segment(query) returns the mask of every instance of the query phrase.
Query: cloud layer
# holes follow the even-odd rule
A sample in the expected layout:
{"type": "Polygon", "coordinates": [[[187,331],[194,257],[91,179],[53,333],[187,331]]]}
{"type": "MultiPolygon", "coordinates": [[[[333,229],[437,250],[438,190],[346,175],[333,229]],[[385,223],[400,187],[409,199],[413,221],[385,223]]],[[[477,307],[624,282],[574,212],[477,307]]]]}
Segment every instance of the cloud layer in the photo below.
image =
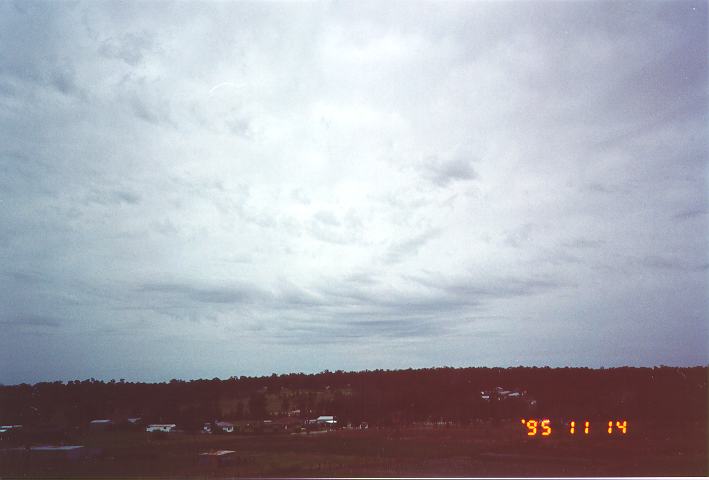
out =
{"type": "Polygon", "coordinates": [[[682,2],[314,3],[2,3],[0,9],[0,182],[0,383],[93,377],[155,380],[278,372],[444,365],[680,365],[708,363],[707,154],[707,3],[682,2]]]}

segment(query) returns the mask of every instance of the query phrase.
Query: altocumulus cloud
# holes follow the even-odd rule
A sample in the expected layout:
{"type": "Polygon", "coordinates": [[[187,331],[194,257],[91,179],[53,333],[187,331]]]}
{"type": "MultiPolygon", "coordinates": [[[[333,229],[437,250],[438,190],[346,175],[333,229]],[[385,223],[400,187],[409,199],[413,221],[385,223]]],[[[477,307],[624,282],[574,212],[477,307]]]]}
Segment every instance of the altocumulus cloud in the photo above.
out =
{"type": "Polygon", "coordinates": [[[52,379],[107,377],[155,380],[278,372],[444,365],[687,365],[707,362],[707,73],[707,6],[704,1],[591,3],[579,2],[359,2],[350,4],[14,2],[0,3],[0,237],[0,381],[6,383],[52,379]]]}

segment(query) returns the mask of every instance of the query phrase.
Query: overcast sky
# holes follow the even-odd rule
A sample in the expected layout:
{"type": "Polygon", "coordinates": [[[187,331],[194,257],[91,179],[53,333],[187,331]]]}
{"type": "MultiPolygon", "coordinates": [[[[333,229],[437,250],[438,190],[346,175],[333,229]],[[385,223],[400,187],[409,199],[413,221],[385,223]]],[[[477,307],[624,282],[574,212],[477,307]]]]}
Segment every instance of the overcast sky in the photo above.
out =
{"type": "Polygon", "coordinates": [[[135,3],[3,1],[0,10],[0,383],[90,378],[156,380],[332,370],[450,366],[612,366],[693,365],[709,363],[709,219],[707,213],[707,2],[509,2],[135,3]]]}

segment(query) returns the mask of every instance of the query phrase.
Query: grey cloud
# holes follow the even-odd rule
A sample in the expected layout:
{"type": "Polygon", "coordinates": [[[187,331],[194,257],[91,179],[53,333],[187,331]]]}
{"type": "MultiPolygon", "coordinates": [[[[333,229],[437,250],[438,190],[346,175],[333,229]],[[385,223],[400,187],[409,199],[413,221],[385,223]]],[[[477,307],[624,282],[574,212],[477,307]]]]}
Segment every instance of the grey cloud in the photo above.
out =
{"type": "Polygon", "coordinates": [[[297,309],[301,307],[321,307],[326,305],[322,298],[321,298],[316,295],[291,285],[286,288],[282,289],[274,304],[275,308],[297,309]]]}
{"type": "Polygon", "coordinates": [[[45,327],[58,327],[67,322],[57,318],[48,316],[38,315],[18,315],[14,316],[7,318],[0,316],[0,325],[3,325],[7,327],[34,326],[45,327]]]}
{"type": "MultiPolygon", "coordinates": [[[[606,100],[609,109],[626,118],[631,115],[636,115],[646,122],[649,118],[653,127],[656,122],[666,122],[679,111],[683,116],[690,114],[702,116],[706,115],[707,94],[703,89],[707,82],[707,62],[695,62],[694,59],[707,54],[707,42],[697,42],[687,36],[683,44],[680,44],[650,65],[644,65],[639,69],[621,80],[617,88],[610,90],[606,100]]],[[[689,31],[695,29],[706,34],[706,23],[687,15],[685,28],[689,31]]]]}
{"type": "Polygon", "coordinates": [[[340,222],[337,218],[333,213],[329,211],[325,211],[321,210],[316,213],[313,218],[318,222],[328,226],[339,226],[340,222]]]}
{"type": "Polygon", "coordinates": [[[196,285],[184,283],[154,282],[156,283],[147,283],[140,286],[139,290],[147,294],[156,294],[164,296],[169,299],[173,299],[197,303],[218,304],[247,304],[262,299],[267,296],[266,292],[259,289],[247,285],[235,286],[220,286],[216,287],[196,285]]]}
{"type": "Polygon", "coordinates": [[[701,270],[703,267],[693,264],[688,264],[682,259],[675,256],[661,255],[647,255],[639,258],[635,257],[629,258],[628,263],[632,266],[640,266],[644,268],[672,271],[692,271],[701,270]]]}
{"type": "Polygon", "coordinates": [[[680,211],[671,217],[675,220],[679,220],[681,221],[688,220],[707,215],[709,212],[706,207],[699,207],[695,208],[692,208],[685,210],[680,211]]]}
{"type": "Polygon", "coordinates": [[[372,285],[376,283],[376,281],[372,273],[358,272],[360,273],[355,273],[347,276],[345,279],[346,282],[350,282],[355,284],[364,285],[372,285]]]}
{"type": "Polygon", "coordinates": [[[403,261],[407,257],[416,254],[420,248],[441,234],[441,230],[437,229],[432,229],[421,233],[411,238],[397,242],[389,246],[384,256],[384,261],[389,264],[391,264],[403,261]]]}
{"type": "Polygon", "coordinates": [[[428,157],[424,163],[423,168],[424,174],[427,179],[439,187],[445,187],[452,183],[459,181],[463,181],[475,179],[477,175],[472,165],[471,158],[462,152],[456,152],[455,154],[443,157],[435,156],[428,157]]]}
{"type": "Polygon", "coordinates": [[[175,125],[171,115],[169,102],[165,99],[148,99],[144,97],[134,96],[130,102],[133,113],[139,118],[155,125],[169,125],[174,127],[175,125]]]}
{"type": "Polygon", "coordinates": [[[356,322],[346,322],[345,327],[354,333],[358,331],[361,336],[382,336],[396,338],[417,337],[435,335],[440,334],[448,329],[440,322],[435,322],[404,320],[364,320],[356,322]]]}
{"type": "Polygon", "coordinates": [[[151,36],[146,32],[136,33],[130,33],[123,35],[119,38],[109,38],[103,41],[98,51],[104,56],[108,58],[121,60],[131,66],[135,67],[143,61],[147,52],[150,52],[154,46],[154,42],[151,36]]]}
{"type": "Polygon", "coordinates": [[[448,334],[452,331],[450,325],[444,323],[427,320],[407,319],[390,319],[386,320],[364,319],[363,320],[313,324],[313,322],[293,325],[273,335],[272,340],[280,344],[299,344],[303,345],[345,343],[366,339],[369,341],[388,340],[386,341],[428,338],[433,338],[448,334]]]}
{"type": "Polygon", "coordinates": [[[74,94],[79,92],[79,87],[77,84],[74,71],[69,65],[63,65],[61,66],[57,66],[49,75],[48,83],[54,86],[59,92],[66,94],[74,94]]]}
{"type": "Polygon", "coordinates": [[[241,116],[237,116],[226,120],[226,124],[230,132],[234,134],[244,138],[249,139],[253,138],[254,132],[251,119],[247,117],[241,116]]]}
{"type": "Polygon", "coordinates": [[[566,248],[588,249],[592,249],[602,247],[606,242],[601,240],[597,240],[582,238],[575,239],[563,242],[562,246],[566,248]]]}
{"type": "Polygon", "coordinates": [[[505,237],[505,243],[513,247],[518,248],[525,246],[532,236],[537,227],[534,224],[527,223],[507,233],[505,237]]]}
{"type": "Polygon", "coordinates": [[[311,200],[310,198],[302,189],[298,188],[291,190],[291,198],[295,201],[302,204],[307,205],[311,204],[311,200]]]}
{"type": "Polygon", "coordinates": [[[406,277],[419,284],[435,290],[439,290],[457,298],[466,298],[475,299],[479,301],[533,295],[555,289],[568,287],[574,285],[567,283],[562,283],[556,280],[548,278],[519,278],[508,276],[503,276],[483,278],[472,276],[468,278],[463,277],[451,279],[434,275],[425,277],[418,275],[410,275],[406,277]]]}
{"type": "Polygon", "coordinates": [[[89,201],[103,205],[118,204],[126,204],[135,205],[141,202],[141,196],[137,193],[125,190],[120,190],[100,191],[94,190],[88,197],[89,201]]]}
{"type": "Polygon", "coordinates": [[[481,298],[474,296],[462,296],[455,293],[442,291],[438,285],[432,286],[417,282],[413,282],[417,286],[424,286],[427,290],[415,289],[408,289],[400,290],[376,283],[359,283],[351,281],[343,282],[330,282],[319,285],[316,289],[317,294],[321,297],[331,313],[336,313],[335,318],[353,318],[360,320],[379,315],[388,318],[403,316],[407,318],[426,318],[444,320],[445,315],[470,309],[476,309],[481,307],[481,298]]]}
{"type": "Polygon", "coordinates": [[[362,241],[362,233],[356,221],[350,216],[345,218],[345,223],[341,222],[337,216],[332,212],[328,211],[319,211],[313,216],[308,225],[309,232],[316,238],[321,241],[329,243],[342,245],[358,243],[362,241]]]}

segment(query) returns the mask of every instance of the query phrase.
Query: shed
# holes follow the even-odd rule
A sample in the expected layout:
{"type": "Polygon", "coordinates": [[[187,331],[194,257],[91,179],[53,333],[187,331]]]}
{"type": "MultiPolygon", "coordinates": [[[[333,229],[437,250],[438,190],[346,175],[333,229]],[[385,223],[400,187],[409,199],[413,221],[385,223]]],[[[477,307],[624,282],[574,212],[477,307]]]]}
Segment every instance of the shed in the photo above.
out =
{"type": "Polygon", "coordinates": [[[146,427],[146,432],[164,432],[168,433],[176,431],[176,424],[151,424],[146,427]]]}

